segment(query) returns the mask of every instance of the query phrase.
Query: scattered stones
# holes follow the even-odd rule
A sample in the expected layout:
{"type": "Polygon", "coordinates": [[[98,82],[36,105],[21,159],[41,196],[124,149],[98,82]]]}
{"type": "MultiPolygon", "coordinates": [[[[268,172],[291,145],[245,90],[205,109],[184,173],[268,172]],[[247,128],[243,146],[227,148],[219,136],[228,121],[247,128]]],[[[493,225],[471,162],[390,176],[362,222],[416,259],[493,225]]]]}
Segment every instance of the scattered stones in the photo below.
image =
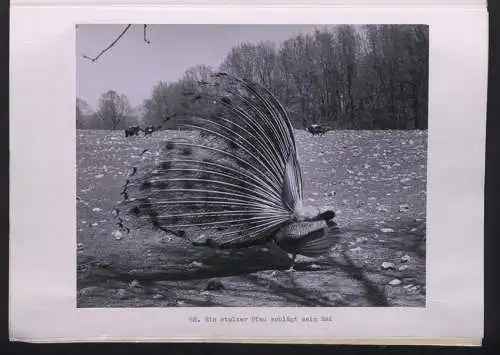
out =
{"type": "Polygon", "coordinates": [[[102,209],[97,207],[96,207],[92,209],[93,212],[97,212],[102,211],[102,209]]]}
{"type": "Polygon", "coordinates": [[[405,204],[403,204],[399,206],[399,212],[408,212],[409,210],[409,205],[405,204]]]}
{"type": "Polygon", "coordinates": [[[398,279],[394,279],[388,283],[390,284],[388,285],[395,286],[399,285],[403,282],[402,281],[398,279]]]}
{"type": "Polygon", "coordinates": [[[225,288],[225,287],[221,281],[217,279],[211,279],[213,280],[209,280],[205,289],[205,290],[210,291],[215,291],[224,290],[225,288]]]}
{"type": "Polygon", "coordinates": [[[187,265],[190,267],[201,267],[203,264],[202,263],[197,261],[194,261],[189,264],[187,265]]]}
{"type": "Polygon", "coordinates": [[[89,287],[83,288],[79,291],[80,295],[84,295],[87,296],[92,294],[96,289],[97,291],[97,287],[93,286],[89,287]]]}
{"type": "Polygon", "coordinates": [[[116,291],[116,295],[118,298],[123,300],[124,299],[128,298],[127,291],[124,289],[119,289],[117,290],[116,291]]]}
{"type": "Polygon", "coordinates": [[[420,288],[419,287],[418,285],[409,284],[402,287],[408,291],[413,292],[411,291],[416,291],[420,288]]]}
{"type": "Polygon", "coordinates": [[[379,212],[389,212],[389,209],[385,206],[379,205],[381,206],[377,206],[376,210],[379,212]]]}
{"type": "Polygon", "coordinates": [[[100,179],[104,177],[104,175],[103,174],[99,174],[95,176],[96,179],[100,179]]]}
{"type": "Polygon", "coordinates": [[[317,270],[321,269],[321,266],[317,264],[311,264],[307,266],[307,270],[317,270]]]}
{"type": "Polygon", "coordinates": [[[401,256],[401,261],[404,263],[409,262],[411,258],[410,256],[406,254],[406,256],[405,254],[402,258],[401,256]]]}
{"type": "Polygon", "coordinates": [[[96,263],[97,268],[98,267],[103,268],[107,268],[111,266],[111,262],[103,261],[96,263]]]}
{"type": "Polygon", "coordinates": [[[391,262],[384,262],[381,264],[381,268],[384,270],[396,269],[395,268],[395,264],[391,262]]]}
{"type": "Polygon", "coordinates": [[[133,280],[129,283],[129,287],[133,288],[140,287],[141,287],[139,281],[137,280],[133,280]]]}
{"type": "Polygon", "coordinates": [[[400,179],[400,183],[405,183],[410,181],[411,179],[407,177],[405,178],[400,179]]]}
{"type": "MultiPolygon", "coordinates": [[[[368,205],[365,209],[372,222],[377,219],[385,219],[388,223],[377,226],[369,226],[368,233],[364,234],[369,237],[367,243],[363,237],[362,239],[363,234],[361,234],[355,235],[359,232],[354,231],[350,234],[347,234],[341,245],[340,250],[347,246],[347,250],[351,249],[353,251],[362,250],[361,253],[351,254],[356,262],[368,262],[364,260],[358,260],[363,258],[366,253],[369,257],[367,269],[370,269],[374,267],[379,269],[379,275],[386,274],[384,278],[379,276],[376,280],[377,284],[381,286],[384,285],[388,288],[393,287],[394,290],[402,289],[403,285],[406,285],[405,289],[413,288],[415,284],[407,285],[406,284],[409,277],[414,277],[417,279],[410,282],[425,282],[420,279],[420,268],[418,267],[422,261],[421,258],[413,257],[413,253],[410,261],[403,261],[402,256],[408,251],[404,250],[402,254],[396,256],[394,248],[401,250],[402,247],[398,248],[396,244],[400,241],[399,237],[395,242],[392,237],[396,235],[395,233],[400,234],[402,240],[405,236],[405,231],[411,239],[420,238],[420,232],[425,225],[423,223],[421,227],[416,228],[412,228],[413,227],[420,224],[411,222],[416,217],[423,216],[421,211],[422,207],[420,203],[412,198],[422,198],[422,195],[418,191],[425,186],[419,181],[426,178],[425,174],[425,170],[418,171],[420,159],[418,160],[414,159],[402,160],[402,169],[397,169],[393,168],[394,172],[390,174],[391,170],[387,170],[388,174],[379,168],[379,161],[372,159],[365,159],[373,166],[369,167],[367,163],[363,165],[363,160],[356,161],[353,157],[353,164],[350,164],[354,167],[354,174],[359,175],[360,168],[365,173],[365,177],[367,177],[367,184],[360,183],[360,179],[354,177],[354,175],[347,176],[348,179],[353,178],[355,184],[352,186],[343,186],[342,181],[345,181],[346,176],[344,172],[346,164],[338,164],[338,162],[343,162],[350,153],[351,152],[347,149],[345,153],[341,151],[339,154],[330,154],[328,153],[324,155],[320,153],[320,155],[329,159],[331,164],[339,166],[338,170],[339,174],[331,180],[335,180],[337,184],[330,183],[328,184],[314,184],[321,179],[327,179],[329,175],[330,171],[337,171],[333,167],[326,165],[320,166],[318,160],[321,161],[321,157],[317,159],[313,159],[313,164],[311,164],[312,169],[309,169],[309,176],[307,182],[311,182],[309,191],[316,191],[320,192],[318,196],[310,192],[308,196],[315,198],[318,206],[320,205],[324,205],[324,202],[330,203],[334,202],[336,207],[340,207],[344,211],[342,218],[339,218],[338,223],[347,230],[351,227],[347,224],[353,221],[352,226],[356,225],[356,222],[361,221],[365,215],[363,212],[356,220],[356,217],[352,218],[353,211],[356,207],[357,199],[353,197],[355,192],[360,192],[361,196],[360,198],[365,199],[368,205]],[[401,273],[392,271],[382,272],[380,268],[382,261],[393,262],[396,270],[407,270],[409,267],[409,272],[407,271],[401,273]],[[401,203],[407,203],[411,204],[411,215],[404,214],[398,212],[401,203]],[[391,221],[396,219],[398,215],[403,219],[409,218],[407,222],[407,228],[401,228],[391,221]],[[403,190],[403,185],[398,184],[400,179],[407,176],[412,178],[408,183],[410,190],[403,190]],[[400,286],[388,286],[389,281],[391,281],[391,276],[387,277],[387,274],[392,275],[392,277],[402,280],[400,286]],[[338,202],[335,198],[343,199],[348,197],[348,202],[345,206],[338,202]],[[380,247],[384,248],[384,250],[373,254],[370,249],[380,247]],[[389,226],[393,225],[396,232],[392,233],[389,228],[382,231],[379,230],[383,227],[391,227],[389,226]],[[391,201],[391,199],[384,196],[387,191],[392,192],[394,200],[391,201]],[[377,245],[379,238],[386,239],[386,245],[377,245]],[[374,206],[377,201],[385,205],[389,206],[389,210],[384,206],[374,206]],[[410,175],[407,171],[414,171],[414,170],[421,174],[418,176],[414,174],[410,175]],[[414,233],[415,232],[419,233],[419,236],[411,235],[408,233],[411,228],[414,233]],[[350,246],[347,242],[351,239],[357,243],[350,246]],[[406,194],[411,190],[412,196],[407,196],[406,194]],[[375,174],[374,180],[378,179],[378,181],[371,182],[372,178],[375,174]],[[362,189],[355,189],[358,185],[362,187],[362,189]],[[394,201],[397,197],[401,201],[394,201]],[[402,190],[399,192],[396,190],[398,189],[402,190]],[[375,213],[377,209],[379,212],[375,213]],[[323,195],[327,196],[326,199],[323,195]],[[381,213],[386,212],[388,213],[381,213]]],[[[129,237],[122,230],[124,242],[112,242],[118,233],[113,233],[114,229],[112,223],[99,223],[99,228],[92,227],[90,230],[88,225],[84,224],[80,224],[80,225],[86,233],[91,233],[91,236],[101,237],[101,242],[102,240],[102,236],[108,236],[107,243],[113,248],[119,247],[120,248],[128,248],[131,246],[128,242],[129,237]],[[101,228],[105,230],[101,233],[99,232],[101,228]]],[[[92,209],[92,202],[89,207],[84,207],[83,205],[79,204],[78,208],[82,208],[83,213],[80,215],[90,219],[88,224],[99,221],[102,212],[96,211],[92,209]],[[89,211],[94,211],[95,214],[88,216],[89,211]]],[[[166,292],[162,295],[164,291],[160,289],[158,290],[154,290],[149,296],[145,298],[146,302],[148,297],[158,300],[154,301],[164,307],[170,300],[170,294],[166,292]]],[[[114,179],[102,170],[95,171],[93,167],[94,171],[90,170],[86,172],[86,178],[89,180],[93,180],[94,175],[102,173],[106,179],[101,180],[110,180],[109,183],[115,183],[114,179]]],[[[95,240],[91,238],[85,239],[86,235],[79,235],[79,239],[85,242],[85,251],[90,253],[97,249],[99,251],[93,244],[95,240]]],[[[120,287],[125,288],[125,290],[121,290],[116,294],[122,294],[126,297],[126,292],[128,292],[129,297],[136,297],[135,292],[131,290],[127,290],[127,285],[125,282],[122,286],[115,286],[114,290],[112,289],[108,291],[115,291],[120,287]]],[[[180,300],[179,305],[198,305],[193,300],[192,304],[189,300],[191,293],[185,295],[179,295],[177,297],[186,298],[185,302],[180,300]]],[[[389,148],[388,153],[389,157],[384,161],[396,167],[394,163],[395,159],[392,154],[392,152],[389,148]]],[[[410,299],[418,293],[410,291],[404,291],[402,295],[398,294],[397,297],[402,296],[410,299]]],[[[108,210],[106,206],[114,204],[112,199],[101,205],[97,205],[105,211],[108,210]]],[[[359,297],[354,299],[350,298],[346,299],[345,304],[349,305],[354,302],[358,302],[359,297]]],[[[195,266],[210,267],[207,265],[202,265],[202,263],[194,262],[190,265],[196,270],[195,266]]],[[[110,171],[112,175],[116,175],[115,170],[118,168],[110,163],[110,171]]],[[[207,285],[208,280],[207,280],[198,286],[202,289],[197,292],[202,292],[207,285]]],[[[414,147],[415,151],[421,147],[421,139],[417,137],[416,141],[418,145],[414,147]]],[[[99,187],[99,181],[94,181],[96,193],[97,194],[101,193],[101,190],[97,190],[99,187]]],[[[366,156],[371,155],[372,151],[366,149],[362,152],[362,156],[366,156]]],[[[315,269],[320,267],[315,264],[310,264],[306,267],[310,269],[315,269]]],[[[380,152],[383,150],[385,142],[380,145],[380,149],[374,149],[372,150],[380,152]]],[[[328,145],[321,143],[322,149],[329,149],[332,148],[328,145]]],[[[238,288],[240,287],[233,286],[233,282],[227,284],[227,288],[231,289],[235,287],[238,288]]],[[[130,151],[128,155],[123,157],[123,167],[126,163],[125,159],[129,159],[130,151]]],[[[194,258],[190,257],[191,261],[187,260],[187,263],[179,264],[179,266],[186,265],[192,262],[194,258]]],[[[81,196],[84,198],[92,198],[92,194],[88,194],[81,196]]],[[[119,301],[115,294],[114,294],[115,301],[113,302],[122,303],[125,301],[119,301]]],[[[313,145],[314,153],[318,151],[317,145],[313,145]]],[[[119,179],[121,180],[126,178],[128,171],[123,173],[124,177],[119,179]]],[[[119,154],[122,148],[119,146],[116,150],[119,154]]],[[[304,160],[307,162],[308,155],[304,155],[306,159],[304,160]]],[[[421,165],[421,169],[425,169],[425,165],[421,165]]],[[[173,305],[177,305],[177,301],[173,301],[173,305]]],[[[224,286],[227,283],[223,277],[224,286]]],[[[210,291],[213,295],[218,292],[210,291]]],[[[109,297],[109,293],[102,297],[109,297]]],[[[352,147],[351,143],[346,146],[348,147],[352,147]]],[[[305,163],[306,167],[309,168],[309,164],[305,163]]],[[[198,283],[199,281],[194,280],[194,284],[198,283]]],[[[92,294],[89,298],[94,298],[94,295],[92,294]]],[[[113,252],[121,252],[115,249],[113,252]]],[[[136,267],[140,267],[138,262],[136,267]]],[[[138,303],[143,300],[138,299],[138,303]]],[[[99,243],[96,247],[100,247],[99,243]]],[[[78,258],[82,258],[80,254],[78,258]]],[[[413,154],[413,149],[410,153],[413,154]]],[[[341,215],[341,212],[336,214],[341,215]]],[[[331,209],[335,211],[335,208],[331,209]]],[[[401,224],[403,227],[405,224],[401,224]]],[[[318,275],[318,272],[314,273],[318,275]]],[[[101,297],[99,293],[98,297],[101,297]]],[[[333,147],[331,150],[334,151],[333,147]]],[[[328,295],[325,297],[329,298],[328,295]]],[[[341,258],[340,254],[339,258],[341,258]]],[[[235,285],[237,285],[236,281],[235,285]]]]}
{"type": "Polygon", "coordinates": [[[356,239],[356,243],[363,243],[367,241],[369,239],[365,237],[359,237],[356,239]]]}
{"type": "Polygon", "coordinates": [[[335,208],[332,206],[328,206],[328,205],[326,206],[322,206],[324,207],[320,208],[320,212],[322,213],[328,211],[335,211],[335,208]]]}
{"type": "Polygon", "coordinates": [[[122,238],[122,233],[119,231],[117,230],[112,233],[112,234],[115,238],[117,240],[121,240],[122,238]]]}
{"type": "Polygon", "coordinates": [[[380,229],[381,232],[386,233],[393,233],[394,231],[394,229],[390,228],[384,228],[380,229]]]}

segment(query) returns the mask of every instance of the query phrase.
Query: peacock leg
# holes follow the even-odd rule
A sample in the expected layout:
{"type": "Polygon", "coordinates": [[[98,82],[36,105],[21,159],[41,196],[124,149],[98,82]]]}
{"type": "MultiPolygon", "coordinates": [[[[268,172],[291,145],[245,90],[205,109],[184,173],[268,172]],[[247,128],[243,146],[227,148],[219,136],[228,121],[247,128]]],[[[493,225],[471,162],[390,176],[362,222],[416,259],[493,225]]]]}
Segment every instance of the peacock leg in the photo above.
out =
{"type": "Polygon", "coordinates": [[[287,269],[287,272],[293,272],[295,271],[294,267],[295,263],[295,261],[297,254],[293,253],[295,254],[292,254],[291,259],[291,265],[289,269],[287,269]]]}

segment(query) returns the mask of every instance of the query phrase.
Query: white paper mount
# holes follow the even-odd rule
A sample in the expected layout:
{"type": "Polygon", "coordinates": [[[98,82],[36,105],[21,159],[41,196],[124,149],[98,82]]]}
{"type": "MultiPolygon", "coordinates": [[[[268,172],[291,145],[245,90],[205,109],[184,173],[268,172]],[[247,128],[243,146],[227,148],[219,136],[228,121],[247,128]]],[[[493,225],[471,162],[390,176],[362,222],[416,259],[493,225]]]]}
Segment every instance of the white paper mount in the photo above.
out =
{"type": "Polygon", "coordinates": [[[56,1],[12,0],[11,5],[11,114],[10,118],[11,160],[10,335],[12,340],[39,342],[100,341],[162,341],[327,343],[426,344],[479,345],[483,334],[483,198],[488,32],[485,0],[446,0],[378,1],[245,1],[232,8],[229,1],[148,1],[150,6],[125,0],[56,1]],[[425,308],[314,308],[278,309],[274,308],[76,309],[75,200],[76,175],[74,107],[75,93],[75,24],[82,23],[269,23],[358,24],[373,23],[428,24],[430,29],[429,136],[428,161],[427,300],[425,308]],[[190,317],[213,315],[243,316],[275,314],[281,312],[291,315],[304,316],[313,312],[325,314],[336,320],[328,326],[262,326],[258,324],[201,326],[189,321],[190,317]]]}

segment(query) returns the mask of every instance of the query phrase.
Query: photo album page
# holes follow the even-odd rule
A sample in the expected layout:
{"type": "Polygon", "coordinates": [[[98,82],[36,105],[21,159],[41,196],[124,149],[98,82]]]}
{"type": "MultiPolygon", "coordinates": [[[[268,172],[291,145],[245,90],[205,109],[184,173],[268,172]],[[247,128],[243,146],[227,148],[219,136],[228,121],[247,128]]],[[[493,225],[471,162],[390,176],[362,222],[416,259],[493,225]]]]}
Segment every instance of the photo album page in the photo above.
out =
{"type": "Polygon", "coordinates": [[[124,0],[55,1],[11,0],[10,128],[10,340],[29,342],[197,342],[478,345],[483,337],[483,240],[488,32],[488,16],[485,0],[333,1],[153,1],[137,4],[124,0]]]}

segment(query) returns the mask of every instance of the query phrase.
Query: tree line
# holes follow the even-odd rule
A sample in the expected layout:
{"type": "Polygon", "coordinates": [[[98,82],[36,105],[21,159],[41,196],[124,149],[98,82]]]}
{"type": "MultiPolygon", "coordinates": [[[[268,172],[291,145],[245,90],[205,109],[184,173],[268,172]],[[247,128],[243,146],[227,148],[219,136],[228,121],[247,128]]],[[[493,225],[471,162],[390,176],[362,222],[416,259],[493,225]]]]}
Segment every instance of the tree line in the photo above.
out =
{"type": "MultiPolygon", "coordinates": [[[[428,129],[428,27],[423,25],[341,25],[317,30],[312,33],[296,36],[278,44],[270,41],[263,41],[259,43],[243,43],[232,48],[218,69],[253,80],[264,85],[273,92],[287,110],[295,128],[303,129],[312,124],[320,124],[335,129],[428,129]]],[[[151,97],[145,100],[139,110],[132,110],[126,97],[111,90],[101,96],[96,111],[92,112],[83,100],[77,99],[77,128],[90,128],[119,129],[131,124],[160,125],[167,117],[192,113],[195,103],[183,94],[200,80],[207,80],[215,69],[201,64],[187,70],[181,79],[175,82],[159,81],[152,89],[151,97]]],[[[200,111],[204,107],[195,107],[200,111]]]]}

